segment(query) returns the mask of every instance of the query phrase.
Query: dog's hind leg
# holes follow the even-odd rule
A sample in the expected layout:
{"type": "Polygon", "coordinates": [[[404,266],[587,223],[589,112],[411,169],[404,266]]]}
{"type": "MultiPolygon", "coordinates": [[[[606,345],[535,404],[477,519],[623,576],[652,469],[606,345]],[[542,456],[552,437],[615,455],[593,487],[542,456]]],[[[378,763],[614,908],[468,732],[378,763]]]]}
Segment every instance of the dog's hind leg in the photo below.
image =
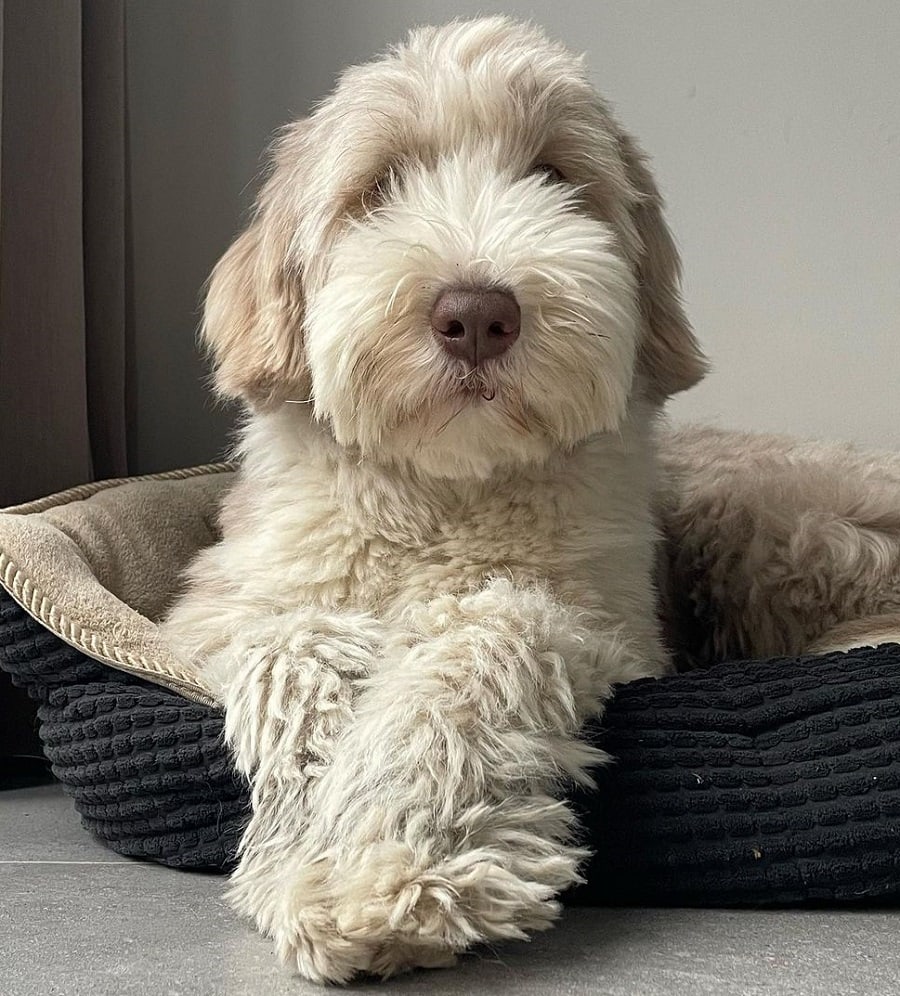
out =
{"type": "Polygon", "coordinates": [[[895,454],[867,454],[848,444],[805,442],[784,437],[730,432],[711,428],[687,428],[664,437],[660,448],[667,474],[658,498],[660,521],[667,539],[661,580],[674,648],[686,663],[708,664],[722,659],[806,654],[897,640],[900,615],[900,458],[895,454]]]}

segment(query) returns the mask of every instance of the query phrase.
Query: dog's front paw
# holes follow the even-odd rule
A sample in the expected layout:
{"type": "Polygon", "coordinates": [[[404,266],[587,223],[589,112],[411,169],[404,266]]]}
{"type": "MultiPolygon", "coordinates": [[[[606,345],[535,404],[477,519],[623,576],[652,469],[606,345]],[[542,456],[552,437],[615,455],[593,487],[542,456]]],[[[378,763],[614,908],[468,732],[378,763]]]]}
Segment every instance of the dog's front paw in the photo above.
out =
{"type": "Polygon", "coordinates": [[[386,977],[415,967],[439,967],[453,964],[456,954],[482,942],[523,939],[531,932],[551,927],[561,911],[555,896],[579,880],[578,869],[587,852],[561,842],[571,817],[563,803],[536,797],[498,806],[479,805],[466,812],[455,831],[441,838],[374,843],[355,853],[335,881],[334,926],[345,941],[357,940],[373,948],[365,970],[386,977]]]}
{"type": "Polygon", "coordinates": [[[230,898],[236,909],[252,917],[260,931],[272,938],[281,961],[307,979],[321,983],[345,983],[359,975],[389,976],[416,968],[434,968],[452,965],[456,955],[445,943],[424,937],[408,923],[414,907],[421,913],[428,904],[428,896],[422,896],[421,883],[415,882],[407,864],[395,853],[393,862],[383,862],[384,855],[367,850],[345,854],[341,861],[321,860],[283,867],[279,888],[256,889],[246,879],[231,889],[230,898]],[[407,930],[398,933],[401,923],[407,930]]]}
{"type": "Polygon", "coordinates": [[[280,861],[259,861],[243,864],[233,878],[228,898],[235,910],[253,920],[260,932],[273,940],[280,959],[303,977],[318,983],[346,983],[356,975],[368,972],[379,945],[362,937],[346,937],[337,928],[334,916],[334,899],[331,889],[331,864],[325,860],[303,861],[283,857],[280,861]]]}
{"type": "Polygon", "coordinates": [[[525,938],[530,932],[549,928],[561,911],[555,896],[579,880],[578,869],[587,852],[566,843],[572,815],[564,804],[548,797],[532,796],[470,806],[440,835],[409,832],[422,821],[411,820],[402,839],[344,841],[341,849],[313,859],[309,854],[270,868],[257,880],[246,865],[235,878],[230,898],[237,909],[253,917],[261,931],[274,939],[280,958],[312,981],[345,983],[361,973],[386,977],[417,968],[452,966],[458,954],[479,943],[525,938]]]}
{"type": "Polygon", "coordinates": [[[331,904],[328,900],[312,900],[302,899],[293,909],[286,909],[271,933],[280,959],[306,979],[320,983],[346,983],[358,975],[371,973],[378,946],[363,937],[347,937],[336,927],[331,904]]]}

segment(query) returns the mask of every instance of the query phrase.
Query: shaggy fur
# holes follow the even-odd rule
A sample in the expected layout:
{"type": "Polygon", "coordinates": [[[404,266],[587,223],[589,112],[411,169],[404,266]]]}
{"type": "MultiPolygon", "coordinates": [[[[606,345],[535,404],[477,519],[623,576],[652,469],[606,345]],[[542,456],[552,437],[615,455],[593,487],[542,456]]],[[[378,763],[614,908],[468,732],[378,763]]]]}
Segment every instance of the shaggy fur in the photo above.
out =
{"type": "Polygon", "coordinates": [[[773,435],[740,434],[711,428],[690,428],[667,434],[661,456],[663,484],[659,496],[659,515],[666,540],[660,577],[670,646],[682,665],[702,665],[721,660],[821,653],[900,640],[900,455],[884,453],[866,454],[845,443],[804,442],[773,435]]]}
{"type": "Polygon", "coordinates": [[[494,18],[417,31],[384,59],[346,72],[330,99],[280,136],[254,219],[214,270],[202,331],[214,357],[218,390],[247,404],[239,480],[222,513],[223,540],[192,566],[190,590],[170,615],[165,631],[180,653],[201,659],[226,708],[227,737],[253,787],[253,811],[230,896],[304,976],[341,982],[362,971],[389,975],[416,965],[442,965],[475,942],[525,936],[558,916],[557,894],[576,881],[584,853],[574,841],[572,814],[559,796],[602,758],[578,739],[584,718],[600,709],[613,683],[665,672],[669,664],[656,627],[654,585],[654,421],[664,398],[698,381],[705,367],[678,299],[678,260],[642,155],[589,84],[580,61],[531,27],[494,18]],[[514,295],[521,309],[521,334],[510,351],[471,370],[443,351],[429,328],[431,308],[442,290],[497,287],[514,295]]]}

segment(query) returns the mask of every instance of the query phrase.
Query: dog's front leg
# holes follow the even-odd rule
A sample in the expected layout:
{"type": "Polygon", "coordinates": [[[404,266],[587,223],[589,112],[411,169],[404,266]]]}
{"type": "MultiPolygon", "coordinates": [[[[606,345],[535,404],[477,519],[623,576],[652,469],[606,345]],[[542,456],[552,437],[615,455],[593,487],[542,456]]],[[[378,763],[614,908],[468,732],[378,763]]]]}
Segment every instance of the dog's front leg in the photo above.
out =
{"type": "MultiPolygon", "coordinates": [[[[177,609],[165,625],[166,636],[176,650],[203,663],[205,675],[225,708],[225,734],[239,770],[251,780],[253,811],[242,840],[229,898],[237,910],[254,920],[261,931],[281,940],[287,915],[283,902],[284,869],[299,844],[308,822],[310,789],[332,762],[335,740],[350,720],[360,680],[368,675],[382,648],[382,627],[364,612],[328,612],[310,607],[269,613],[210,599],[189,601],[177,609]]],[[[303,953],[293,949],[306,976],[325,978],[314,948],[303,953]]]]}
{"type": "Polygon", "coordinates": [[[523,937],[527,931],[548,927],[559,912],[556,895],[577,880],[584,851],[572,843],[572,813],[557,797],[563,783],[589,779],[588,769],[603,757],[577,738],[584,718],[597,711],[631,651],[615,632],[586,626],[579,613],[559,603],[542,587],[519,588],[507,580],[493,580],[474,593],[417,604],[405,612],[401,626],[387,640],[384,659],[364,686],[354,721],[338,743],[332,765],[311,790],[312,817],[293,866],[286,871],[287,953],[296,947],[302,972],[311,945],[319,956],[329,978],[346,979],[353,969],[387,975],[413,966],[445,964],[458,952],[481,941],[523,937]],[[311,937],[306,927],[317,922],[324,928],[311,937]]]}

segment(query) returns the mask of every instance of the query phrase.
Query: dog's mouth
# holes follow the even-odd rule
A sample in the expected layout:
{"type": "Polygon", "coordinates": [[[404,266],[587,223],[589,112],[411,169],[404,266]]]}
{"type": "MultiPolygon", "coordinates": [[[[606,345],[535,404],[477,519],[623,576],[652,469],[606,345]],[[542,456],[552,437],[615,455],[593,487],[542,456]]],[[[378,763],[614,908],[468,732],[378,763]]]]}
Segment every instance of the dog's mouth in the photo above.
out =
{"type": "Polygon", "coordinates": [[[480,402],[494,402],[497,398],[497,388],[492,386],[482,385],[472,385],[463,387],[459,393],[462,400],[466,403],[474,404],[480,402]]]}
{"type": "Polygon", "coordinates": [[[453,422],[465,412],[484,406],[490,408],[492,419],[499,418],[519,435],[530,435],[537,430],[548,434],[549,430],[533,410],[521,397],[511,384],[501,382],[489,372],[477,367],[456,378],[452,388],[445,400],[447,408],[434,433],[435,437],[442,435],[453,422]]]}
{"type": "Polygon", "coordinates": [[[491,402],[497,398],[498,386],[493,378],[488,377],[480,367],[474,367],[465,372],[459,379],[458,388],[458,393],[462,400],[470,403],[480,401],[491,402]]]}
{"type": "Polygon", "coordinates": [[[445,411],[449,411],[449,415],[443,415],[433,435],[440,436],[460,416],[466,411],[483,404],[494,402],[499,404],[498,385],[491,379],[485,376],[482,369],[475,367],[454,376],[452,381],[448,384],[442,400],[445,411]]]}

